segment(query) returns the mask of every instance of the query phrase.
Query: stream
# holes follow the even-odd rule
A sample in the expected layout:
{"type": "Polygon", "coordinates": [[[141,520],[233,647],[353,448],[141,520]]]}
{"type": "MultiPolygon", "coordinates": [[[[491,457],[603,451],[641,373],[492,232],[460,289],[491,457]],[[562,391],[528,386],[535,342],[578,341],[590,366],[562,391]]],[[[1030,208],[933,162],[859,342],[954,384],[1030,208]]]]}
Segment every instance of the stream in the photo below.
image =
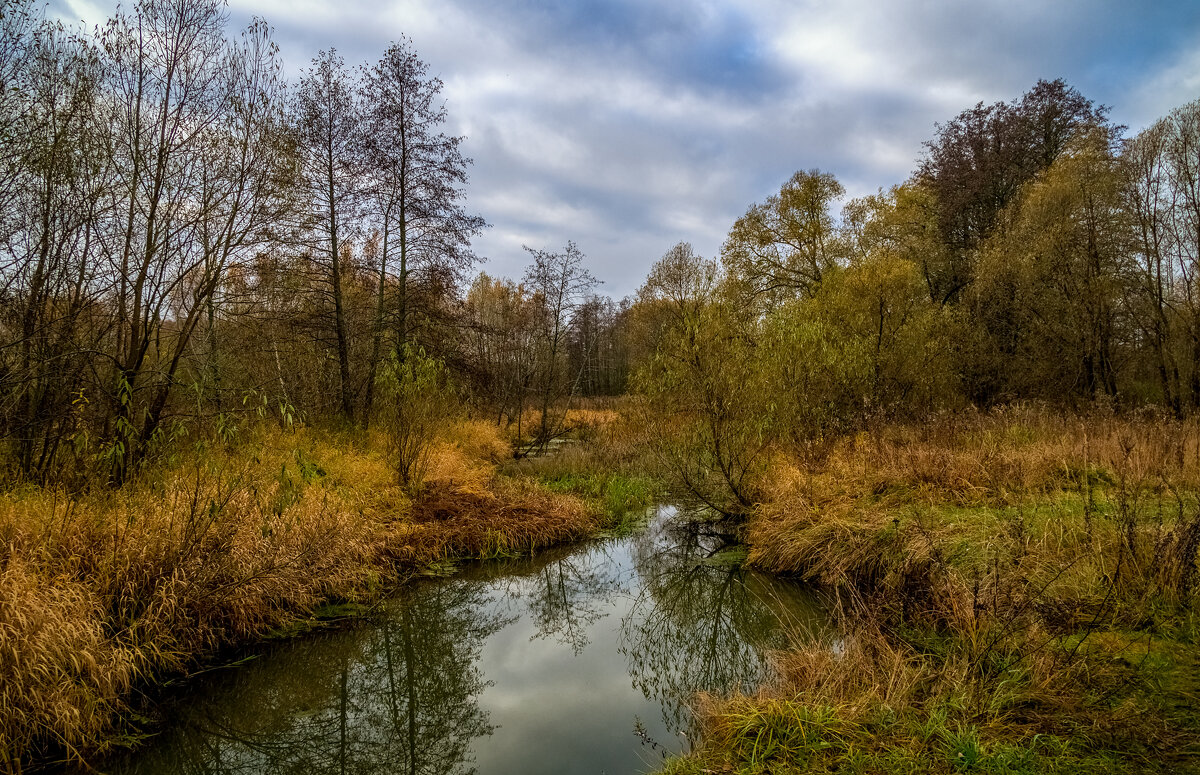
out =
{"type": "Polygon", "coordinates": [[[687,751],[697,732],[688,701],[697,691],[750,690],[770,676],[766,654],[826,622],[817,599],[807,588],[739,567],[743,549],[729,546],[670,505],[656,508],[646,527],[633,535],[573,545],[525,559],[476,563],[450,578],[423,581],[409,587],[365,621],[258,647],[249,662],[194,677],[160,709],[170,722],[134,752],[106,769],[115,773],[421,773],[425,774],[638,773],[657,769],[665,756],[687,751]]]}

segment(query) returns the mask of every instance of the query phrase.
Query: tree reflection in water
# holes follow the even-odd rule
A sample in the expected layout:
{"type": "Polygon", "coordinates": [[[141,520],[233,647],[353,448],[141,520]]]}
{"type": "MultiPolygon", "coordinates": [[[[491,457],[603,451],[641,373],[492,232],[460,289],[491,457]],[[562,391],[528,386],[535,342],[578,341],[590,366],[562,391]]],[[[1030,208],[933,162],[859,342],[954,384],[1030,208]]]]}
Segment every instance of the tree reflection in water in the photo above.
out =
{"type": "Polygon", "coordinates": [[[653,767],[649,760],[680,749],[674,734],[692,731],[686,703],[697,690],[725,692],[758,684],[766,670],[764,651],[786,645],[790,625],[811,623],[817,609],[800,588],[714,561],[712,554],[723,545],[720,537],[693,526],[675,527],[674,509],[663,508],[647,530],[638,535],[540,553],[537,557],[471,566],[456,578],[413,587],[375,620],[344,631],[320,633],[277,646],[240,668],[202,678],[175,711],[172,727],[112,771],[123,773],[295,773],[465,775],[479,769],[494,773],[629,771],[653,767]]]}
{"type": "Polygon", "coordinates": [[[117,771],[133,773],[404,773],[430,775],[472,774],[471,740],[494,731],[477,699],[487,684],[476,662],[484,641],[512,619],[488,612],[486,591],[481,585],[458,581],[419,586],[377,625],[324,635],[292,646],[291,658],[273,658],[260,665],[253,662],[229,674],[226,691],[205,693],[212,701],[176,711],[178,720],[167,739],[142,752],[135,764],[117,771]]]}
{"type": "Polygon", "coordinates": [[[754,688],[768,675],[768,652],[786,647],[789,641],[821,620],[815,600],[799,588],[720,560],[721,551],[731,548],[726,537],[714,531],[709,523],[685,519],[670,521],[660,520],[634,540],[631,553],[642,587],[620,628],[620,651],[625,655],[635,687],[662,706],[663,720],[669,730],[690,736],[694,730],[687,701],[700,690],[721,693],[754,688]]]}

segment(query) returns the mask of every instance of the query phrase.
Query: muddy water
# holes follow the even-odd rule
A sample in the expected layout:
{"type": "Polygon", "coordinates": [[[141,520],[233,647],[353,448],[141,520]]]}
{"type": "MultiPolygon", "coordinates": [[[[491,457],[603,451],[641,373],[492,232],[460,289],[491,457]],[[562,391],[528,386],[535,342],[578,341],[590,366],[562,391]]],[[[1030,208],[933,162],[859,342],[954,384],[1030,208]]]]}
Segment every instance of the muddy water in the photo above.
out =
{"type": "Polygon", "coordinates": [[[198,676],[162,710],[172,722],[133,755],[109,768],[116,773],[480,773],[637,773],[656,769],[664,755],[686,751],[695,731],[687,700],[698,690],[725,692],[755,686],[768,675],[765,654],[823,621],[818,604],[805,589],[739,568],[739,553],[668,506],[662,506],[645,529],[631,536],[579,545],[526,560],[482,563],[453,578],[419,583],[388,604],[371,621],[266,647],[243,665],[198,676]]]}

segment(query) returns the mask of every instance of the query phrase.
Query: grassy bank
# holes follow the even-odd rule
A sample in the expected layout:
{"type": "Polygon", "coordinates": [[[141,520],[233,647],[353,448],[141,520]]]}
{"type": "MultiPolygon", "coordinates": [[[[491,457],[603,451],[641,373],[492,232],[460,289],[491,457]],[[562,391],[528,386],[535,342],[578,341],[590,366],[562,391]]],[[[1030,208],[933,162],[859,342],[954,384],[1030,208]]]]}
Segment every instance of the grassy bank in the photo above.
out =
{"type": "Polygon", "coordinates": [[[453,559],[512,555],[586,537],[620,520],[602,506],[612,499],[600,492],[591,499],[547,487],[534,477],[499,473],[498,466],[512,455],[508,440],[490,423],[464,421],[445,426],[434,444],[425,483],[415,498],[400,486],[383,453],[386,444],[374,434],[246,428],[234,444],[202,443],[186,448],[119,490],[98,487],[80,494],[32,487],[9,489],[0,498],[0,771],[15,771],[29,761],[93,758],[118,741],[131,693],[189,669],[221,649],[285,629],[324,604],[367,602],[413,574],[453,559]]]}
{"type": "Polygon", "coordinates": [[[668,773],[721,772],[1189,772],[1200,768],[1200,682],[1197,551],[1200,541],[1200,427],[1162,418],[1068,417],[1028,409],[987,414],[953,415],[923,426],[893,426],[845,440],[818,457],[776,456],[763,487],[766,496],[749,521],[750,564],[821,584],[840,593],[839,631],[778,657],[779,679],[753,696],[699,699],[706,737],[695,755],[670,763],[668,773]]]}
{"type": "MultiPolygon", "coordinates": [[[[619,532],[630,529],[643,515],[644,508],[664,496],[664,481],[655,473],[658,466],[647,443],[645,426],[639,422],[631,399],[620,402],[610,401],[602,408],[575,409],[567,413],[564,424],[569,434],[553,454],[510,460],[500,467],[502,472],[514,477],[532,479],[549,491],[580,497],[614,518],[607,530],[619,532]]],[[[537,414],[527,425],[536,425],[537,414]]]]}

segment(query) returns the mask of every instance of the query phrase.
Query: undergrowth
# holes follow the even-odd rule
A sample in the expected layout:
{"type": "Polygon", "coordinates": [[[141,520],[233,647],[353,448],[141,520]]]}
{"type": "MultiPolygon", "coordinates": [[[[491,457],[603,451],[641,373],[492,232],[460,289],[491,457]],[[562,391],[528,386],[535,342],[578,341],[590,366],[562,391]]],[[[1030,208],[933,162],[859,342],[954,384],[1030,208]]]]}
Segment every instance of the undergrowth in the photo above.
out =
{"type": "Polygon", "coordinates": [[[831,446],[818,455],[777,453],[763,490],[767,494],[748,522],[749,564],[821,585],[837,593],[836,636],[817,637],[777,657],[779,680],[752,696],[702,697],[697,704],[705,735],[695,754],[670,762],[666,772],[1181,772],[1200,771],[1200,684],[1197,553],[1200,543],[1200,426],[1159,417],[1063,417],[1026,408],[988,414],[956,414],[922,426],[887,426],[831,446]]]}
{"type": "Polygon", "coordinates": [[[0,494],[0,771],[16,772],[29,762],[93,760],[122,739],[120,720],[129,716],[131,693],[187,672],[226,646],[301,630],[295,622],[336,609],[352,611],[413,574],[440,571],[457,560],[524,553],[596,533],[609,521],[587,500],[542,486],[533,478],[499,474],[497,464],[511,456],[511,447],[492,423],[462,421],[444,424],[431,448],[424,485],[417,491],[400,486],[382,440],[373,433],[249,427],[223,439],[193,441],[119,489],[98,486],[82,491],[15,486],[0,494]]]}

